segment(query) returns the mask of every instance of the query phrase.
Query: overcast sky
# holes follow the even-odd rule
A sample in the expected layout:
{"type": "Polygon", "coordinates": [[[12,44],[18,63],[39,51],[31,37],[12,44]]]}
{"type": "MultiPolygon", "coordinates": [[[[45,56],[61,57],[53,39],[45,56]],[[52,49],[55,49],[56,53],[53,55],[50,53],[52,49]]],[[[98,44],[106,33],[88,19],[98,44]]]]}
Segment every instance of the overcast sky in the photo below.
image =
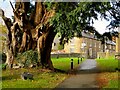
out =
{"type": "MultiPolygon", "coordinates": [[[[108,31],[108,29],[106,29],[106,27],[109,23],[109,22],[103,19],[102,18],[102,22],[100,18],[99,17],[99,20],[95,20],[94,23],[94,25],[93,25],[98,32],[102,34],[103,33],[106,31],[108,31]]],[[[5,0],[3,3],[2,0],[0,0],[0,8],[4,10],[5,12],[5,16],[11,18],[12,15],[13,17],[13,12],[9,2],[9,0],[5,0]]],[[[1,23],[1,19],[0,21],[1,23]]]]}

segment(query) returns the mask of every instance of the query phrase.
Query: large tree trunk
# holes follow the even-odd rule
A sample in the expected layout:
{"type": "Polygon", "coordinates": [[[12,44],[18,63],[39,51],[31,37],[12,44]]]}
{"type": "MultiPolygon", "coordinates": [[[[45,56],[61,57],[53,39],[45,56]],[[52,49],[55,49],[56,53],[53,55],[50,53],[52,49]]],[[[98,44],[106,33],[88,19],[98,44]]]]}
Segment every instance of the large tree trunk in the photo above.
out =
{"type": "Polygon", "coordinates": [[[52,43],[54,38],[56,34],[54,31],[54,29],[49,23],[50,18],[54,16],[55,14],[55,10],[51,10],[47,11],[47,10],[43,4],[42,2],[36,2],[35,4],[34,13],[31,12],[30,16],[28,16],[28,11],[30,7],[29,8],[30,3],[28,2],[20,2],[22,0],[17,0],[15,1],[20,1],[15,3],[15,10],[14,7],[13,8],[12,3],[10,3],[13,9],[14,15],[14,22],[12,23],[11,24],[10,20],[3,15],[3,18],[8,29],[8,46],[6,54],[7,56],[6,64],[7,64],[11,67],[13,63],[14,59],[14,58],[16,54],[21,52],[21,53],[31,49],[36,49],[37,47],[38,53],[38,63],[44,68],[48,68],[54,70],[51,60],[51,53],[52,43]],[[32,20],[32,25],[31,23],[32,20]],[[9,20],[9,24],[8,22],[9,20]]]}
{"type": "Polygon", "coordinates": [[[40,23],[44,13],[43,12],[43,7],[42,2],[36,2],[35,5],[36,9],[35,7],[35,13],[34,24],[37,25],[40,23]]]}
{"type": "Polygon", "coordinates": [[[41,63],[43,68],[48,68],[52,70],[54,70],[54,69],[51,59],[51,53],[52,43],[56,34],[53,30],[53,28],[50,28],[49,32],[48,32],[44,34],[40,37],[39,36],[38,43],[38,59],[40,63],[41,63]]]}
{"type": "Polygon", "coordinates": [[[9,68],[11,69],[13,67],[14,57],[12,50],[11,46],[10,48],[7,41],[5,46],[6,52],[6,58],[7,56],[5,64],[8,65],[9,68]]]}

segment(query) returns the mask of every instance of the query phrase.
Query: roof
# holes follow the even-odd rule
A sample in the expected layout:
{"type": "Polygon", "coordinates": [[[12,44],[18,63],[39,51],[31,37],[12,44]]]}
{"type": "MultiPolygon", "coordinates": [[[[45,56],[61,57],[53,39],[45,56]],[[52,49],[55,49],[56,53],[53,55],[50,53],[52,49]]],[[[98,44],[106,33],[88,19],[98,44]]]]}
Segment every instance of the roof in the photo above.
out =
{"type": "Polygon", "coordinates": [[[80,32],[82,33],[82,37],[90,38],[93,39],[97,39],[94,34],[93,34],[86,32],[80,32]]]}
{"type": "Polygon", "coordinates": [[[112,45],[116,45],[116,43],[110,40],[109,40],[105,43],[112,45]]]}
{"type": "MultiPolygon", "coordinates": [[[[82,32],[82,37],[93,39],[99,40],[95,37],[95,35],[90,33],[84,32],[82,32]]],[[[116,43],[110,40],[109,40],[107,41],[106,42],[106,43],[112,45],[116,45],[116,43]]]]}

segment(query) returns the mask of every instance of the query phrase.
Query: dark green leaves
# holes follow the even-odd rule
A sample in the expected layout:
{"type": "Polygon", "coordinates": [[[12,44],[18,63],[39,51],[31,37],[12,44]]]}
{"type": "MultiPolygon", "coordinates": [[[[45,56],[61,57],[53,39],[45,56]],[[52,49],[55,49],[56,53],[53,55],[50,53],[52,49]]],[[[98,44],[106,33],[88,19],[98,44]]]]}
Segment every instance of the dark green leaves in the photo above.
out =
{"type": "MultiPolygon", "coordinates": [[[[81,36],[81,32],[82,30],[86,31],[85,30],[90,32],[95,33],[100,37],[100,34],[91,26],[94,22],[93,23],[93,19],[98,19],[98,14],[102,15],[101,16],[101,18],[105,18],[107,20],[111,19],[108,17],[111,16],[107,13],[112,12],[113,12],[115,7],[115,5],[113,9],[112,3],[108,2],[78,2],[80,3],[76,2],[53,2],[51,3],[46,3],[46,4],[49,9],[53,9],[53,6],[56,11],[56,15],[50,20],[51,25],[53,25],[55,29],[55,32],[59,32],[62,38],[61,40],[65,40],[63,38],[69,39],[70,38],[74,37],[75,35],[77,36],[81,36]],[[113,11],[111,11],[109,10],[113,10],[113,11]]],[[[120,4],[116,5],[119,6],[119,5],[120,4]]]]}

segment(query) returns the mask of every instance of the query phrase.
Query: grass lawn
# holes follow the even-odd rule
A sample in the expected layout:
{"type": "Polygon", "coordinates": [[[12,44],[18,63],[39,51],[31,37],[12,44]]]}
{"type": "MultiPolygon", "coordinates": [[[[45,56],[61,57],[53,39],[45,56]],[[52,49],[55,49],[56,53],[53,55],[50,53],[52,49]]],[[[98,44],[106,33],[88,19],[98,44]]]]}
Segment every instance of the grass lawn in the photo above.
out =
{"type": "Polygon", "coordinates": [[[37,68],[32,69],[28,69],[20,68],[22,69],[14,70],[6,70],[2,72],[2,88],[53,88],[55,87],[67,77],[67,74],[57,73],[52,72],[48,70],[36,69],[37,68]],[[34,76],[34,80],[22,80],[20,76],[21,73],[23,72],[26,71],[32,73],[34,76]]]}
{"type": "Polygon", "coordinates": [[[118,86],[120,86],[118,82],[119,81],[118,78],[120,78],[118,75],[119,73],[120,75],[120,72],[116,71],[116,68],[119,68],[119,65],[120,61],[118,60],[113,59],[115,58],[110,58],[108,59],[98,59],[96,60],[98,65],[99,69],[101,72],[102,73],[98,74],[97,79],[99,86],[104,89],[107,88],[118,88],[118,86]]]}
{"type": "MultiPolygon", "coordinates": [[[[51,70],[46,70],[38,68],[27,69],[25,68],[19,68],[21,69],[3,70],[2,73],[2,88],[54,88],[66,78],[69,76],[67,73],[53,72],[49,71],[51,70]],[[34,76],[34,80],[22,80],[20,76],[20,75],[25,71],[32,73],[34,76]]],[[[56,59],[54,58],[52,59],[54,67],[58,69],[66,71],[66,72],[70,70],[70,58],[62,58],[56,59]]],[[[78,66],[77,61],[78,59],[77,58],[73,58],[74,60],[74,67],[77,67],[78,66]]]]}
{"type": "MultiPolygon", "coordinates": [[[[64,58],[56,59],[58,58],[53,58],[52,61],[55,68],[62,70],[66,72],[68,72],[71,68],[71,59],[73,59],[73,63],[74,67],[75,68],[79,66],[78,62],[78,58],[64,58]]],[[[81,59],[79,59],[80,64],[81,63],[81,59]]],[[[83,59],[82,61],[84,61],[83,59]]]]}
{"type": "Polygon", "coordinates": [[[119,60],[115,60],[112,56],[111,58],[105,59],[98,59],[96,60],[98,64],[97,64],[99,68],[100,71],[111,71],[109,72],[113,71],[116,71],[116,67],[117,69],[120,63],[120,61],[119,60]]]}

